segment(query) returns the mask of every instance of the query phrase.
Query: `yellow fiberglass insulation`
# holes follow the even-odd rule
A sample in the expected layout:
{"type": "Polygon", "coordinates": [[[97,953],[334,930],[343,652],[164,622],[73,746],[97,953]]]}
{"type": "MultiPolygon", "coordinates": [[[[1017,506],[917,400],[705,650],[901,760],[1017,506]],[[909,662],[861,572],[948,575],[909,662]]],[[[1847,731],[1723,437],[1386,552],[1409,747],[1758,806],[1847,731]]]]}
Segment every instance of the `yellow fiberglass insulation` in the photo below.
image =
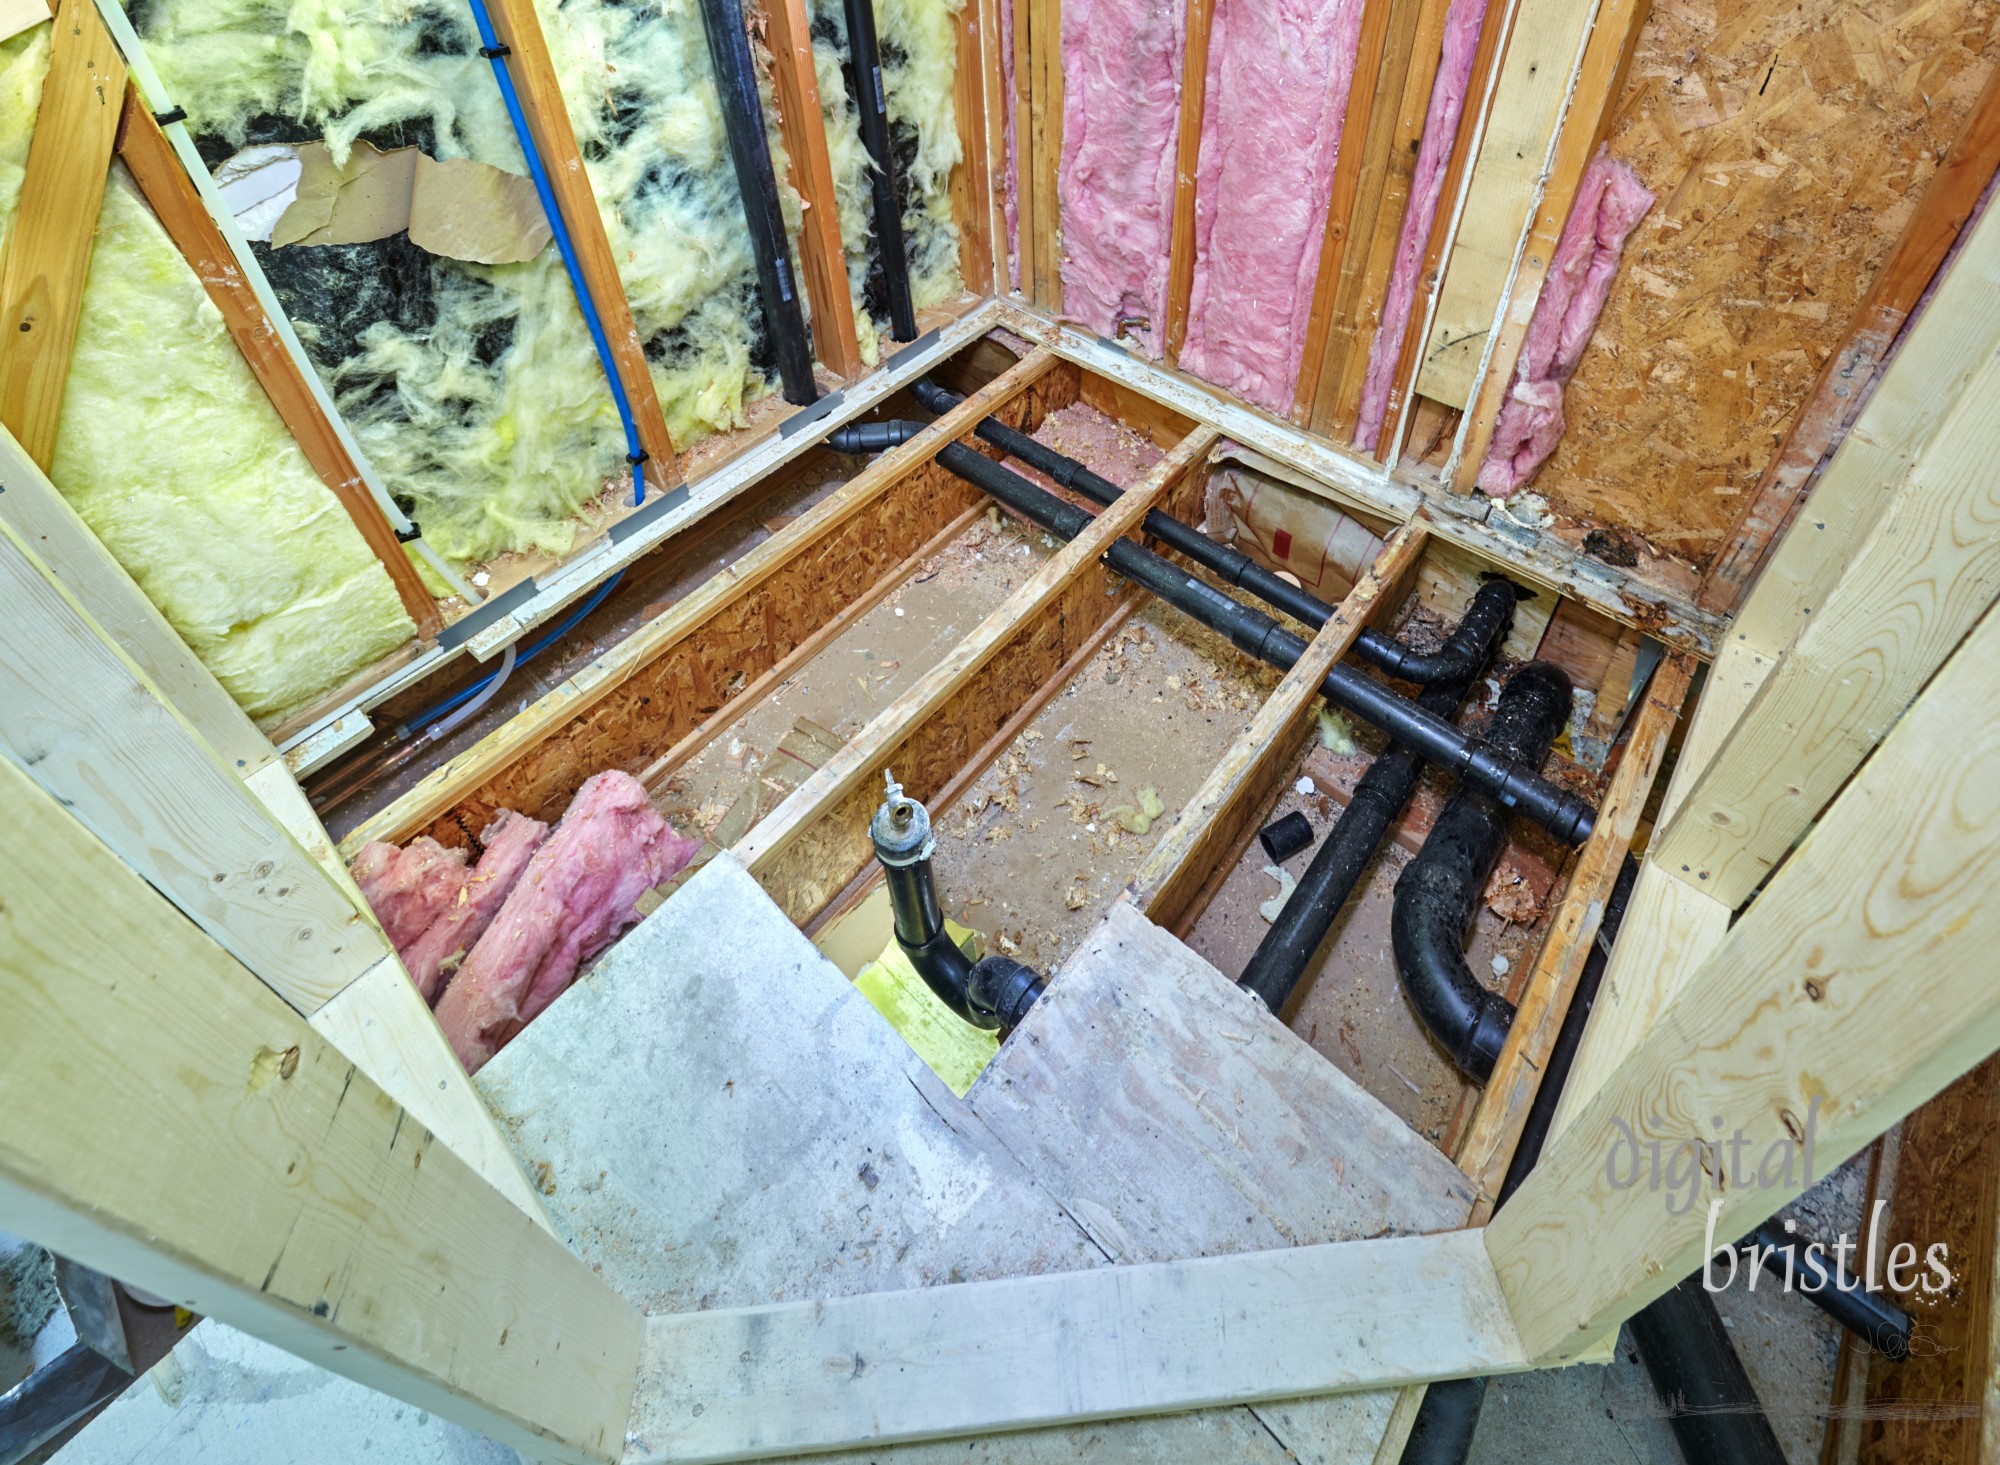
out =
{"type": "MultiPolygon", "coordinates": [[[[744,405],[770,390],[775,357],[765,346],[755,267],[697,1],[537,0],[571,119],[672,435],[681,446],[710,431],[744,424],[744,405]]],[[[767,135],[790,239],[799,225],[798,197],[785,183],[788,167],[766,65],[759,78],[767,135]]]]}
{"type": "MultiPolygon", "coordinates": [[[[415,634],[390,581],[333,495],[316,477],[246,365],[203,288],[119,166],[106,186],[52,460],[51,480],[248,713],[279,717],[330,689],[415,634]]],[[[11,233],[49,50],[47,25],[0,47],[0,216],[11,233]]]]}
{"type": "MultiPolygon", "coordinates": [[[[913,299],[919,311],[946,302],[963,288],[958,266],[958,239],[949,190],[950,173],[962,156],[955,116],[956,24],[966,0],[876,0],[879,52],[889,109],[913,299]]],[[[888,316],[874,237],[869,181],[870,163],[859,135],[858,111],[847,76],[846,31],[842,0],[811,0],[812,35],[842,234],[865,359],[873,361],[878,339],[888,333],[888,316]]]]}
{"type": "MultiPolygon", "coordinates": [[[[532,548],[563,555],[573,545],[577,512],[607,486],[630,483],[616,410],[556,249],[523,264],[486,266],[429,256],[400,234],[369,244],[256,248],[363,448],[435,547],[461,561],[532,548]]],[[[754,278],[694,0],[572,0],[545,6],[544,26],[670,428],[678,444],[745,423],[744,407],[770,384],[754,278]]],[[[134,14],[149,49],[212,167],[246,143],[326,140],[337,159],[360,137],[383,147],[417,145],[436,158],[470,157],[521,174],[525,164],[464,0],[147,0],[134,14]]]]}

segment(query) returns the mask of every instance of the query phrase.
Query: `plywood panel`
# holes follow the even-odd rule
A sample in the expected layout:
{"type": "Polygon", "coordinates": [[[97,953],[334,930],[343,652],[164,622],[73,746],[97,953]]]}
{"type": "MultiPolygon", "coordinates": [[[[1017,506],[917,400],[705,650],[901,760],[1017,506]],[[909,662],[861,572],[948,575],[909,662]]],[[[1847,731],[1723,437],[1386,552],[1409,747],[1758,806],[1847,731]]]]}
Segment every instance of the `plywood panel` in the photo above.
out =
{"type": "Polygon", "coordinates": [[[1993,0],[1755,0],[1732,6],[1662,0],[1644,33],[1608,144],[1661,199],[1631,238],[1595,339],[1568,390],[1566,437],[1534,486],[1560,512],[1635,529],[1663,552],[1705,562],[1723,540],[1861,302],[2000,57],[1993,0]]]}

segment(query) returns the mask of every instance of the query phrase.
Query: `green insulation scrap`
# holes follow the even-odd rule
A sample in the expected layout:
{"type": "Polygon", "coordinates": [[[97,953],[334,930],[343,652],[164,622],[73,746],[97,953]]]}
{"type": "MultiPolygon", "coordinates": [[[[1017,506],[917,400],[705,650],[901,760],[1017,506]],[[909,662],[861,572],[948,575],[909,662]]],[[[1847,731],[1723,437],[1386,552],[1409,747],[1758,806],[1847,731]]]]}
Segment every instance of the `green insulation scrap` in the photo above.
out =
{"type": "MultiPolygon", "coordinates": [[[[324,693],[415,634],[391,582],[330,490],[318,480],[251,373],[207,294],[120,167],[113,169],[103,200],[51,465],[53,483],[239,703],[254,716],[277,718],[324,693]]],[[[49,26],[0,45],[0,218],[11,233],[49,52],[49,26]]]]}
{"type": "MultiPolygon", "coordinates": [[[[964,288],[958,264],[958,236],[949,189],[951,170],[963,157],[955,118],[956,24],[966,0],[878,0],[875,6],[884,91],[887,95],[914,305],[923,311],[955,297],[964,288]]],[[[865,360],[873,364],[889,325],[870,208],[870,162],[860,138],[857,104],[848,85],[845,22],[842,0],[811,0],[811,31],[844,248],[865,360]]]]}
{"type": "MultiPolygon", "coordinates": [[[[745,407],[772,390],[774,355],[766,349],[755,268],[697,0],[657,0],[641,6],[606,0],[538,0],[544,32],[671,434],[680,447],[711,432],[746,425],[745,407]]],[[[764,48],[755,36],[767,134],[789,238],[795,242],[801,218],[797,195],[786,183],[788,168],[764,48]]]]}

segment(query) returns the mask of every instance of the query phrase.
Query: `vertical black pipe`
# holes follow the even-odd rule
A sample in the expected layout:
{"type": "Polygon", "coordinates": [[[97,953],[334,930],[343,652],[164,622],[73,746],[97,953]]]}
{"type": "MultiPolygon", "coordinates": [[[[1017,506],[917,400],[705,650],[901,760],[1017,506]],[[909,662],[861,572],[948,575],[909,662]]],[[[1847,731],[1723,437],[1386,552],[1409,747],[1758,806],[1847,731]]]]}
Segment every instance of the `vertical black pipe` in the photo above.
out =
{"type": "MultiPolygon", "coordinates": [[[[1354,789],[1348,805],[1323,840],[1295,890],[1245,966],[1238,982],[1274,1013],[1281,1012],[1387,832],[1415,792],[1423,765],[1419,755],[1401,744],[1391,744],[1370,765],[1354,789]]],[[[1517,595],[1515,587],[1501,579],[1483,584],[1447,645],[1447,653],[1461,656],[1467,664],[1464,675],[1426,688],[1417,705],[1442,718],[1454,718],[1470,685],[1507,632],[1517,595]]]]}
{"type": "MultiPolygon", "coordinates": [[[[1483,1085],[1490,1076],[1515,1016],[1514,1004],[1482,984],[1465,963],[1464,945],[1489,877],[1507,842],[1505,809],[1481,791],[1462,783],[1395,884],[1390,933],[1396,969],[1409,1005],[1433,1039],[1468,1077],[1483,1085]]],[[[1574,691],[1565,673],[1551,663],[1536,661],[1519,668],[1509,677],[1485,734],[1486,741],[1517,766],[1537,770],[1569,717],[1574,691]]]]}
{"type": "Polygon", "coordinates": [[[883,80],[872,0],[844,0],[848,55],[848,84],[858,106],[861,140],[872,162],[871,177],[872,213],[882,268],[893,340],[906,343],[917,337],[902,219],[900,195],[883,80]]]}
{"type": "Polygon", "coordinates": [[[809,405],[820,396],[813,375],[811,346],[793,272],[749,41],[740,0],[701,0],[701,11],[717,91],[757,271],[764,324],[775,351],[785,400],[796,405],[809,405]]]}
{"type": "MultiPolygon", "coordinates": [[[[1670,1412],[1670,1424],[1687,1461],[1705,1465],[1712,1460],[1745,1465],[1774,1465],[1783,1458],[1771,1428],[1711,1299],[1700,1288],[1698,1278],[1692,1278],[1638,1314],[1629,1324],[1656,1393],[1670,1412]]],[[[1536,1164],[1585,1028],[1638,871],[1636,861],[1626,857],[1496,1202],[1496,1211],[1505,1205],[1536,1164]]],[[[1400,1465],[1462,1465],[1469,1453],[1486,1390],[1485,1379],[1465,1379],[1429,1386],[1400,1465]]]]}

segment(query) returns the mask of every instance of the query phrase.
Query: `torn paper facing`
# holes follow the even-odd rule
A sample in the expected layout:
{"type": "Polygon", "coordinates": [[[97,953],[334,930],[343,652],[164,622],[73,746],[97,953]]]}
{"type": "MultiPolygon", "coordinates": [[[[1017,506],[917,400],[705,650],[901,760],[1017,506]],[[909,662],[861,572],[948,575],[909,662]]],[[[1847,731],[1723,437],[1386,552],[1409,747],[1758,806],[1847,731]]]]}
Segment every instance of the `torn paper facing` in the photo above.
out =
{"type": "Polygon", "coordinates": [[[273,247],[363,243],[407,231],[413,243],[437,255],[483,264],[519,263],[535,257],[551,239],[550,227],[531,179],[471,159],[434,160],[412,146],[383,153],[366,142],[355,143],[345,163],[336,163],[323,143],[307,144],[294,149],[301,169],[294,198],[269,235],[273,247]]]}

